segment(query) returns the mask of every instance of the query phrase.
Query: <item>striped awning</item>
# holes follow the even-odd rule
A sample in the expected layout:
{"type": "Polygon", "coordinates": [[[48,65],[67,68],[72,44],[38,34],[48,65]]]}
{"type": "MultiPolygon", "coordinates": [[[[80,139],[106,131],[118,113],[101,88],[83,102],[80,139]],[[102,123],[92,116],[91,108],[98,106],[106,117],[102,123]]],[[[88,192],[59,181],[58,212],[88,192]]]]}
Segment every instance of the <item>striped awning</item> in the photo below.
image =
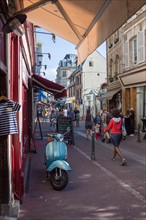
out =
{"type": "Polygon", "coordinates": [[[111,100],[115,94],[119,92],[121,89],[116,89],[114,90],[108,91],[99,98],[103,100],[104,99],[111,100]]]}
{"type": "Polygon", "coordinates": [[[33,86],[37,88],[42,89],[51,93],[56,97],[54,98],[58,98],[65,97],[67,96],[67,93],[65,87],[62,86],[58,84],[44,78],[38,75],[34,74],[33,73],[32,80],[33,86]]]}

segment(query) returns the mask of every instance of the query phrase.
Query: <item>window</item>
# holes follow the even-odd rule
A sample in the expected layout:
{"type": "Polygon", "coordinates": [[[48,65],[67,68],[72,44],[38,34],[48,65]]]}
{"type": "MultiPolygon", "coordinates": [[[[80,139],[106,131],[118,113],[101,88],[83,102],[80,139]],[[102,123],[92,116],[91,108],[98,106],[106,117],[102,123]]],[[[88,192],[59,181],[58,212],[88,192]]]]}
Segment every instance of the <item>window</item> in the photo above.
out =
{"type": "Polygon", "coordinates": [[[93,67],[93,61],[89,61],[89,66],[92,67],[93,67]]]}
{"type": "Polygon", "coordinates": [[[116,55],[115,64],[115,73],[118,74],[120,73],[120,60],[118,55],[116,55]]]}
{"type": "Polygon", "coordinates": [[[113,60],[111,58],[110,63],[110,67],[109,65],[110,73],[111,77],[113,74],[113,60]]]}
{"type": "Polygon", "coordinates": [[[80,77],[78,77],[80,76],[76,77],[76,84],[79,85],[80,81],[80,77]]]}
{"type": "Polygon", "coordinates": [[[114,43],[116,44],[119,40],[119,30],[117,30],[114,35],[114,43]]]}
{"type": "Polygon", "coordinates": [[[130,66],[132,66],[137,63],[137,36],[135,36],[129,40],[129,58],[130,66]]]}
{"type": "Polygon", "coordinates": [[[113,45],[113,37],[112,35],[109,39],[108,44],[108,48],[110,49],[113,45]]]}
{"type": "Polygon", "coordinates": [[[66,71],[63,71],[62,77],[66,77],[66,71]]]}
{"type": "Polygon", "coordinates": [[[133,56],[134,54],[133,60],[136,65],[137,61],[137,37],[134,37],[133,44],[133,52],[134,50],[133,56]]]}

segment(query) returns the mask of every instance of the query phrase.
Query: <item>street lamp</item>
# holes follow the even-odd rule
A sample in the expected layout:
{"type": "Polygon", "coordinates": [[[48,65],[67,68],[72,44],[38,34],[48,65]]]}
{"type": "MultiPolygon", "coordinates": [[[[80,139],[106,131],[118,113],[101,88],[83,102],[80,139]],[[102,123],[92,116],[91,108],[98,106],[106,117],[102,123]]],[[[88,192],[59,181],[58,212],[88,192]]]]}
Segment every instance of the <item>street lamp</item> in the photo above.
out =
{"type": "Polygon", "coordinates": [[[37,72],[39,73],[35,72],[35,74],[39,75],[41,73],[45,76],[46,73],[44,72],[37,72]]]}
{"type": "Polygon", "coordinates": [[[51,33],[49,33],[38,31],[33,31],[34,33],[38,33],[43,34],[52,35],[52,40],[55,44],[56,39],[55,34],[51,33]]]}
{"type": "Polygon", "coordinates": [[[44,66],[45,71],[47,69],[47,65],[41,65],[41,61],[40,64],[35,64],[32,68],[32,72],[34,73],[39,72],[40,74],[40,71],[39,71],[42,66],[44,66]],[[38,67],[40,68],[37,68],[38,67]],[[38,69],[39,69],[39,70],[38,71],[38,69]]]}
{"type": "MultiPolygon", "coordinates": [[[[52,40],[55,44],[56,38],[55,34],[47,32],[40,31],[32,30],[34,31],[30,30],[31,31],[35,33],[48,35],[52,35],[52,40]]],[[[38,28],[39,28],[41,27],[35,26],[33,27],[38,28]]]]}
{"type": "Polygon", "coordinates": [[[47,65],[43,65],[37,64],[39,65],[35,64],[35,66],[42,67],[40,66],[44,66],[45,70],[47,69],[47,65]]]}
{"type": "MultiPolygon", "coordinates": [[[[15,16],[11,17],[7,14],[6,13],[7,17],[6,23],[4,23],[3,18],[2,20],[3,24],[4,24],[2,28],[2,32],[6,34],[11,33],[9,32],[14,32],[16,35],[21,36],[25,33],[25,31],[22,25],[26,20],[27,16],[24,14],[19,14],[15,16]]],[[[2,16],[0,17],[2,18],[2,16]]]]}
{"type": "Polygon", "coordinates": [[[44,55],[42,54],[48,55],[48,58],[51,59],[51,54],[49,53],[36,52],[37,56],[40,57],[38,56],[42,57],[44,55]]]}

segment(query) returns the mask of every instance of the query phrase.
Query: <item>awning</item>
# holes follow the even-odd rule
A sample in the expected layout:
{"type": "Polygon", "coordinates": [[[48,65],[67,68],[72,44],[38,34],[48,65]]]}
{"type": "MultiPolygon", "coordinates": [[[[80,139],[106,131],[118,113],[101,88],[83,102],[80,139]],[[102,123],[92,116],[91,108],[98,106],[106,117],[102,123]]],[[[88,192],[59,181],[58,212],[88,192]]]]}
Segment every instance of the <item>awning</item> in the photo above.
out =
{"type": "Polygon", "coordinates": [[[51,93],[56,97],[54,98],[58,98],[65,97],[67,96],[65,87],[62,86],[58,84],[48,80],[38,75],[34,74],[33,74],[32,78],[32,82],[34,86],[34,87],[42,89],[51,93]]]}
{"type": "Polygon", "coordinates": [[[72,43],[76,45],[78,50],[78,65],[81,63],[114,32],[145,4],[145,0],[20,0],[14,0],[17,12],[14,14],[22,13],[26,14],[28,20],[34,24],[43,28],[48,31],[53,33],[72,43]]]}
{"type": "Polygon", "coordinates": [[[111,100],[115,94],[119,92],[121,89],[117,89],[115,90],[109,91],[107,92],[103,95],[101,97],[102,101],[104,99],[111,100]]]}

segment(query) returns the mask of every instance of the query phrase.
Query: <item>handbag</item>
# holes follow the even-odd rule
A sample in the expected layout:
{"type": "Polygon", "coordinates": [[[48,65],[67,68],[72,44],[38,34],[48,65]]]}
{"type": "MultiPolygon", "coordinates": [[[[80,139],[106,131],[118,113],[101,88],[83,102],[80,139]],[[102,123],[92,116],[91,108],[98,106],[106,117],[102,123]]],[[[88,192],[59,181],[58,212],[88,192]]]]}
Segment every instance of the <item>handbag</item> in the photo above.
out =
{"type": "Polygon", "coordinates": [[[122,136],[125,136],[123,137],[127,136],[126,127],[125,129],[125,125],[126,124],[122,123],[122,136]]]}

